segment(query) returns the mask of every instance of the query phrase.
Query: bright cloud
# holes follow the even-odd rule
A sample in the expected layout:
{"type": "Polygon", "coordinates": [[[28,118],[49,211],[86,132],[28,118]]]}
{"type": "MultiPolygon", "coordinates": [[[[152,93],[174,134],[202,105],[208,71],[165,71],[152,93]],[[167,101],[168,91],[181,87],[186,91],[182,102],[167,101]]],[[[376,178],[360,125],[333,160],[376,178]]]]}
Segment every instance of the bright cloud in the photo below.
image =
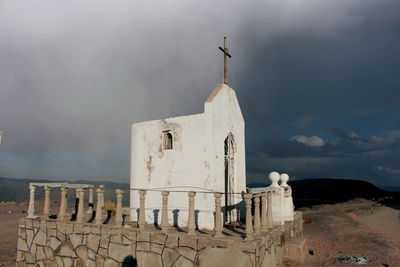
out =
{"type": "Polygon", "coordinates": [[[320,137],[314,135],[309,137],[301,135],[295,135],[297,136],[293,136],[290,140],[299,142],[309,146],[316,147],[320,147],[324,145],[325,144],[324,140],[320,137]]]}

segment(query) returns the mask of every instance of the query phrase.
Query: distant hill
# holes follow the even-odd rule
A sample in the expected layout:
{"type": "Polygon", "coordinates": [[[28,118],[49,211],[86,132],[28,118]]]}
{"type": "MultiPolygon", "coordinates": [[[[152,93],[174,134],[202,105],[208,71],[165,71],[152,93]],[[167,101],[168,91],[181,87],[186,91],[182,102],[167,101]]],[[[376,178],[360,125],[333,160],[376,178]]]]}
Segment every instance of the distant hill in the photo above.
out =
{"type": "MultiPolygon", "coordinates": [[[[29,179],[2,178],[0,176],[0,201],[24,201],[29,199],[29,183],[54,182],[65,182],[63,181],[37,180],[29,179]]],[[[124,183],[108,182],[100,182],[84,180],[77,180],[75,181],[67,181],[69,183],[92,184],[97,187],[101,184],[106,185],[106,199],[113,199],[115,194],[114,193],[114,189],[119,188],[129,188],[129,184],[124,183]]],[[[44,191],[40,188],[35,191],[35,199],[44,199],[44,191]]],[[[58,199],[54,196],[59,193],[59,189],[54,188],[52,192],[52,199],[58,199]]],[[[72,198],[74,194],[70,190],[69,196],[72,198]]],[[[125,196],[123,200],[129,199],[129,196],[125,196]]]]}
{"type": "MultiPolygon", "coordinates": [[[[400,193],[396,192],[390,192],[379,188],[368,182],[360,180],[339,179],[323,178],[318,179],[308,179],[292,181],[288,183],[292,187],[294,203],[297,208],[323,204],[332,204],[347,201],[354,198],[363,198],[371,200],[376,200],[386,205],[390,206],[399,205],[400,201],[400,193]]],[[[253,184],[249,187],[258,187],[260,184],[255,185],[253,184]]]]}

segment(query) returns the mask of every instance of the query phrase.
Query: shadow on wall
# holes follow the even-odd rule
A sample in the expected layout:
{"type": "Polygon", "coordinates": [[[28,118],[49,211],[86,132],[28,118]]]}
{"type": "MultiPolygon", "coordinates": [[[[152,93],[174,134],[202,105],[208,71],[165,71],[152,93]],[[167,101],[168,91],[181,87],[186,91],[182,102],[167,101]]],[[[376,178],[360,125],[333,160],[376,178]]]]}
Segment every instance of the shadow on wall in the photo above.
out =
{"type": "Polygon", "coordinates": [[[126,256],[121,265],[122,267],[135,266],[135,267],[137,266],[137,262],[136,259],[131,256],[126,256]]]}

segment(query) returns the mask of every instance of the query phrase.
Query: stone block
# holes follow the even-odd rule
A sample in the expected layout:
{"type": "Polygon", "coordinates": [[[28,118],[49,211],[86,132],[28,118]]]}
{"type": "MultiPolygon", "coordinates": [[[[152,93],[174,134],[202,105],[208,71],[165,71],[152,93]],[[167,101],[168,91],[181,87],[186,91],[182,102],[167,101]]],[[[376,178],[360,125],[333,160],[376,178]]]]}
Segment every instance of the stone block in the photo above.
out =
{"type": "Polygon", "coordinates": [[[98,235],[100,235],[101,231],[101,227],[100,227],[96,225],[90,225],[90,233],[98,235]]]}
{"type": "Polygon", "coordinates": [[[306,254],[307,249],[306,244],[306,239],[302,238],[294,238],[289,241],[285,243],[284,250],[284,258],[290,260],[298,261],[303,262],[306,254]]]}
{"type": "Polygon", "coordinates": [[[26,229],[33,229],[33,226],[32,219],[26,219],[25,221],[25,225],[26,229]]]}
{"type": "Polygon", "coordinates": [[[57,239],[58,239],[62,242],[64,242],[66,239],[66,235],[60,232],[57,232],[57,239]]]}
{"type": "Polygon", "coordinates": [[[108,258],[108,253],[107,249],[103,248],[99,248],[98,252],[98,256],[99,255],[103,258],[108,258]]]}
{"type": "Polygon", "coordinates": [[[32,224],[33,228],[39,228],[40,226],[40,220],[32,220],[32,224]]]}
{"type": "Polygon", "coordinates": [[[65,234],[66,234],[68,235],[73,233],[73,227],[74,223],[73,222],[71,223],[66,223],[65,228],[65,234]]]}
{"type": "Polygon", "coordinates": [[[90,249],[88,249],[88,259],[95,261],[95,259],[96,253],[90,249]]]}
{"type": "Polygon", "coordinates": [[[162,253],[163,248],[164,246],[160,244],[154,243],[150,243],[151,252],[153,252],[161,255],[162,253]]]}
{"type": "Polygon", "coordinates": [[[32,229],[28,229],[26,230],[27,238],[27,245],[29,249],[31,247],[34,235],[34,231],[32,229]]]}
{"type": "Polygon", "coordinates": [[[58,239],[54,237],[50,237],[49,240],[49,244],[50,248],[54,251],[56,251],[59,246],[60,246],[62,242],[58,239]]]}
{"type": "Polygon", "coordinates": [[[57,266],[63,266],[63,262],[62,257],[56,256],[58,257],[55,257],[56,262],[57,266]]]}
{"type": "Polygon", "coordinates": [[[78,257],[84,260],[87,260],[88,258],[88,250],[86,246],[80,246],[75,249],[75,252],[77,256],[78,257]]]}
{"type": "Polygon", "coordinates": [[[70,257],[76,258],[77,257],[76,254],[73,249],[71,242],[68,240],[61,244],[61,245],[58,250],[59,251],[56,251],[57,256],[70,257]]]}
{"type": "Polygon", "coordinates": [[[47,242],[46,238],[47,239],[45,232],[44,232],[41,230],[37,232],[34,238],[33,242],[38,245],[45,246],[46,246],[46,240],[47,242]]]}
{"type": "Polygon", "coordinates": [[[119,263],[112,259],[106,259],[104,262],[104,267],[119,267],[120,265],[119,263]]]}
{"type": "Polygon", "coordinates": [[[82,234],[86,233],[84,231],[84,225],[82,224],[76,223],[73,227],[73,233],[78,234],[82,234]]]}
{"type": "MultiPolygon", "coordinates": [[[[192,262],[185,258],[181,256],[172,266],[175,267],[192,267],[194,266],[192,262]]],[[[209,266],[213,266],[215,265],[211,265],[209,266]]]]}
{"type": "Polygon", "coordinates": [[[253,265],[248,255],[236,248],[225,248],[209,247],[200,251],[196,260],[195,265],[201,267],[215,266],[222,267],[252,267],[253,265]]]}
{"type": "Polygon", "coordinates": [[[44,247],[45,254],[47,259],[50,259],[54,257],[53,251],[50,247],[46,246],[47,247],[44,247]]]}
{"type": "Polygon", "coordinates": [[[18,250],[17,253],[16,261],[18,262],[21,261],[25,261],[25,252],[18,250]]]}
{"type": "Polygon", "coordinates": [[[195,250],[197,250],[197,238],[193,236],[181,236],[180,238],[179,236],[178,245],[180,247],[189,247],[195,250]]]}
{"type": "Polygon", "coordinates": [[[25,240],[26,240],[27,236],[26,234],[26,230],[23,228],[19,228],[18,235],[19,237],[25,240]]]}
{"type": "Polygon", "coordinates": [[[166,266],[170,267],[178,259],[179,255],[174,249],[168,248],[164,248],[162,256],[163,265],[166,266]]]}
{"type": "Polygon", "coordinates": [[[70,258],[64,257],[63,259],[63,263],[65,267],[73,266],[73,262],[74,260],[70,258]]]}
{"type": "Polygon", "coordinates": [[[46,259],[46,257],[44,249],[42,246],[37,246],[36,253],[36,260],[39,261],[46,259]]]}
{"type": "Polygon", "coordinates": [[[155,233],[151,233],[150,235],[150,239],[152,243],[155,243],[163,245],[165,242],[167,237],[168,236],[162,233],[156,232],[155,233]]]}
{"type": "Polygon", "coordinates": [[[104,266],[104,258],[98,255],[96,255],[96,263],[95,261],[96,265],[97,266],[104,266]]]}
{"type": "Polygon", "coordinates": [[[96,252],[97,252],[100,244],[100,236],[91,234],[90,233],[87,237],[87,247],[92,250],[96,252]]]}
{"type": "Polygon", "coordinates": [[[57,236],[57,230],[55,229],[47,229],[47,237],[52,236],[57,236]]]}
{"type": "Polygon", "coordinates": [[[197,252],[197,251],[191,248],[187,247],[179,247],[175,249],[180,255],[188,259],[193,262],[195,259],[197,252]]]}
{"type": "Polygon", "coordinates": [[[178,247],[178,236],[174,235],[168,235],[167,238],[165,245],[165,246],[170,248],[174,248],[178,247]]]}
{"type": "Polygon", "coordinates": [[[25,253],[25,259],[27,264],[34,264],[36,263],[36,259],[33,253],[25,253]]]}
{"type": "Polygon", "coordinates": [[[136,245],[136,250],[139,251],[150,251],[150,242],[137,242],[136,245]]]}
{"type": "Polygon", "coordinates": [[[81,234],[71,234],[70,233],[69,238],[74,249],[75,249],[79,246],[83,244],[83,238],[81,234]]]}
{"type": "Polygon", "coordinates": [[[63,234],[66,234],[66,224],[63,222],[59,222],[57,225],[57,231],[63,234]]]}
{"type": "Polygon", "coordinates": [[[47,229],[56,229],[57,227],[56,222],[52,221],[48,221],[47,224],[47,229]]]}
{"type": "Polygon", "coordinates": [[[132,253],[131,248],[130,246],[122,245],[123,244],[110,243],[108,251],[109,257],[113,259],[118,262],[123,262],[126,256],[131,256],[132,253]]]}
{"type": "Polygon", "coordinates": [[[137,233],[134,229],[130,228],[122,228],[123,242],[124,240],[124,236],[126,241],[127,238],[132,243],[136,242],[137,238],[137,233]]]}
{"type": "Polygon", "coordinates": [[[28,252],[30,251],[26,242],[26,241],[20,238],[18,238],[17,248],[19,252],[20,251],[28,252]]]}
{"type": "Polygon", "coordinates": [[[150,240],[150,234],[149,232],[139,231],[141,232],[137,232],[137,241],[140,242],[150,242],[151,238],[150,240]]]}
{"type": "MultiPolygon", "coordinates": [[[[162,260],[160,255],[154,253],[143,251],[139,251],[141,252],[137,252],[136,257],[138,267],[139,266],[144,266],[159,267],[163,267],[163,266],[162,260]]],[[[163,265],[165,266],[167,266],[168,265],[163,265]]]]}
{"type": "Polygon", "coordinates": [[[110,242],[114,243],[118,243],[121,244],[122,242],[122,233],[120,232],[113,232],[115,233],[111,233],[111,235],[110,242]]]}

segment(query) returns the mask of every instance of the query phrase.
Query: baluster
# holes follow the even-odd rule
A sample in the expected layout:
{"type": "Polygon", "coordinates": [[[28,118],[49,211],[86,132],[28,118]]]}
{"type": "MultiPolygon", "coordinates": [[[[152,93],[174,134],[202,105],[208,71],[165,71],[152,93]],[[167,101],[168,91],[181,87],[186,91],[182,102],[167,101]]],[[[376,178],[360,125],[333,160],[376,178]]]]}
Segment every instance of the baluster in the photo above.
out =
{"type": "Polygon", "coordinates": [[[162,212],[161,225],[160,225],[163,232],[165,232],[167,231],[169,227],[168,218],[168,198],[169,192],[167,191],[163,191],[161,192],[162,198],[162,212]]]}
{"type": "Polygon", "coordinates": [[[50,211],[50,196],[51,188],[47,186],[44,186],[44,190],[45,196],[43,212],[44,218],[48,219],[48,218],[50,211]]]}
{"type": "Polygon", "coordinates": [[[34,203],[35,200],[34,197],[36,187],[32,185],[33,186],[29,186],[30,192],[30,197],[28,211],[28,218],[35,218],[34,212],[35,214],[34,203]]]}
{"type": "Polygon", "coordinates": [[[214,233],[214,237],[221,238],[219,237],[223,237],[222,232],[222,226],[221,207],[221,202],[222,194],[220,193],[214,193],[215,203],[215,216],[214,233]]]}
{"type": "Polygon", "coordinates": [[[268,192],[267,195],[267,226],[268,228],[272,227],[273,223],[271,222],[273,222],[272,213],[272,192],[268,192]]]}
{"type": "Polygon", "coordinates": [[[102,216],[102,190],[103,189],[99,188],[96,190],[97,194],[97,204],[96,208],[95,223],[98,224],[102,224],[103,219],[102,216]]]}
{"type": "Polygon", "coordinates": [[[260,196],[258,195],[257,194],[254,198],[254,231],[255,233],[259,233],[261,228],[260,223],[260,196]]]}
{"type": "Polygon", "coordinates": [[[246,235],[245,240],[253,240],[253,233],[252,216],[251,212],[252,198],[252,194],[250,193],[245,193],[244,196],[246,207],[246,220],[245,231],[246,235]]]}
{"type": "Polygon", "coordinates": [[[61,199],[60,208],[59,212],[58,219],[62,221],[63,219],[64,221],[66,217],[67,203],[67,196],[68,188],[62,187],[61,188],[61,199]]]}
{"type": "Polygon", "coordinates": [[[138,224],[139,228],[144,228],[146,224],[145,215],[145,200],[146,190],[139,190],[140,200],[139,218],[138,224]]]}
{"type": "Polygon", "coordinates": [[[196,192],[191,191],[191,192],[188,193],[189,198],[189,202],[188,221],[188,235],[194,235],[195,233],[195,227],[196,229],[195,220],[194,208],[196,192]]]}
{"type": "Polygon", "coordinates": [[[102,195],[101,200],[101,208],[103,212],[105,209],[105,185],[99,185],[99,188],[102,190],[101,195],[102,195]]]}
{"type": "Polygon", "coordinates": [[[77,213],[76,222],[80,223],[83,222],[84,216],[84,190],[83,188],[79,188],[77,189],[76,189],[78,197],[78,208],[77,213]]]}
{"type": "Polygon", "coordinates": [[[89,194],[88,205],[87,214],[92,214],[93,212],[94,205],[93,196],[93,190],[94,186],[92,185],[91,184],[88,188],[89,190],[89,194]]]}
{"type": "Polygon", "coordinates": [[[267,220],[267,197],[265,191],[261,196],[261,227],[262,231],[266,231],[268,227],[267,220]]]}
{"type": "Polygon", "coordinates": [[[118,226],[122,226],[123,221],[122,212],[122,203],[123,195],[124,191],[120,189],[116,189],[116,194],[117,202],[116,215],[115,224],[118,226]]]}

